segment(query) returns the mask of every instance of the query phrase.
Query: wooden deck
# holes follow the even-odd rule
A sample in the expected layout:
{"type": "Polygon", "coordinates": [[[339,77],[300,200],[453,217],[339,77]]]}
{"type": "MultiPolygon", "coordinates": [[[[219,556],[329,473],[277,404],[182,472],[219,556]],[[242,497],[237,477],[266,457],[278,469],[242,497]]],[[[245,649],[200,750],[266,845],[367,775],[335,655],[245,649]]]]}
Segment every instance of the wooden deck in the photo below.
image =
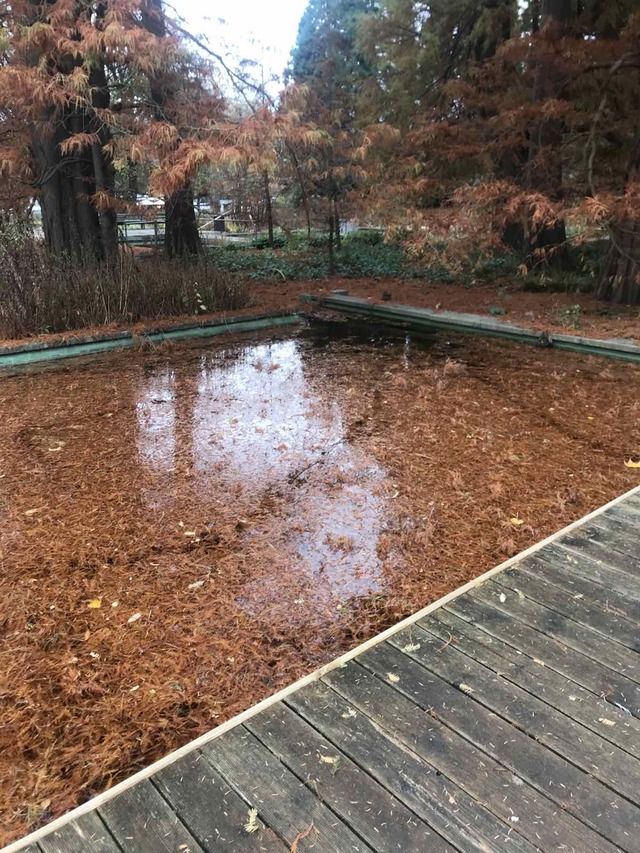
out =
{"type": "Polygon", "coordinates": [[[258,853],[306,853],[391,853],[475,851],[610,853],[640,853],[640,489],[482,577],[330,666],[197,741],[6,851],[24,849],[32,853],[258,853]]]}

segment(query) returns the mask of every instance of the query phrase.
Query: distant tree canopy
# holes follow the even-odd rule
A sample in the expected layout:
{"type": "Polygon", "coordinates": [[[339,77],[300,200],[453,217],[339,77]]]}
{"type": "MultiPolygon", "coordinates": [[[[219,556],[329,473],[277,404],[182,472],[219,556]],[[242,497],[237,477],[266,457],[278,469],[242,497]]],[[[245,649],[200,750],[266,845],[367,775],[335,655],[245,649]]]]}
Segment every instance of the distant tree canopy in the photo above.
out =
{"type": "Polygon", "coordinates": [[[121,165],[144,161],[151,166],[153,187],[166,197],[168,254],[197,250],[197,233],[192,213],[190,181],[195,169],[194,141],[200,142],[200,158],[206,159],[206,133],[223,114],[224,102],[205,61],[187,51],[172,29],[159,0],[102,0],[98,2],[70,0],[15,0],[3,4],[0,75],[0,153],[3,178],[13,190],[11,204],[35,194],[41,203],[45,238],[53,252],[100,259],[111,257],[117,249],[115,171],[121,165]]]}
{"type": "Polygon", "coordinates": [[[505,245],[520,254],[524,268],[564,265],[569,245],[604,237],[608,243],[597,286],[600,297],[640,303],[640,214],[638,210],[640,155],[640,0],[531,0],[521,4],[511,0],[378,0],[311,0],[303,19],[291,65],[293,76],[308,87],[310,112],[322,125],[322,109],[330,109],[334,139],[347,130],[351,145],[342,145],[341,174],[357,171],[358,180],[343,187],[343,194],[359,206],[361,214],[383,222],[420,251],[437,255],[450,264],[505,245]]]}
{"type": "Polygon", "coordinates": [[[0,7],[0,207],[15,210],[35,196],[41,201],[46,240],[53,251],[105,259],[116,252],[116,209],[134,196],[137,163],[154,193],[165,195],[167,253],[179,254],[199,251],[192,187],[205,179],[236,186],[268,224],[270,241],[283,198],[303,211],[308,229],[322,221],[339,249],[340,221],[350,215],[387,228],[389,234],[455,268],[505,246],[520,257],[523,271],[567,264],[571,247],[597,239],[605,244],[597,288],[602,298],[639,303],[640,291],[640,0],[310,0],[301,22],[283,93],[275,98],[259,83],[227,67],[223,58],[174,20],[158,0],[6,0],[0,7]],[[224,98],[218,79],[223,72],[233,84],[224,98]]]}

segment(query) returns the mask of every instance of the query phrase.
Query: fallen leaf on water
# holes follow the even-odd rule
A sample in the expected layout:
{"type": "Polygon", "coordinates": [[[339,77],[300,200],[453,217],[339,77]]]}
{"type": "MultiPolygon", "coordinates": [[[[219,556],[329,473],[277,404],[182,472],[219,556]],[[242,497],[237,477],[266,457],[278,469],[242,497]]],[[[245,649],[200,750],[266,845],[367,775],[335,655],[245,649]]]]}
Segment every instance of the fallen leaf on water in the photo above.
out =
{"type": "Polygon", "coordinates": [[[640,461],[634,461],[630,459],[624,461],[624,465],[629,468],[640,468],[640,461]]]}
{"type": "Polygon", "coordinates": [[[130,619],[127,620],[129,624],[133,623],[140,619],[142,615],[139,611],[128,618],[130,619]]]}
{"type": "Polygon", "coordinates": [[[258,812],[256,808],[251,808],[248,812],[248,821],[245,823],[244,828],[247,833],[251,833],[255,832],[260,828],[260,824],[258,820],[258,812]]]}
{"type": "Polygon", "coordinates": [[[99,598],[95,598],[89,602],[88,607],[91,609],[97,609],[101,608],[101,599],[99,598]]]}

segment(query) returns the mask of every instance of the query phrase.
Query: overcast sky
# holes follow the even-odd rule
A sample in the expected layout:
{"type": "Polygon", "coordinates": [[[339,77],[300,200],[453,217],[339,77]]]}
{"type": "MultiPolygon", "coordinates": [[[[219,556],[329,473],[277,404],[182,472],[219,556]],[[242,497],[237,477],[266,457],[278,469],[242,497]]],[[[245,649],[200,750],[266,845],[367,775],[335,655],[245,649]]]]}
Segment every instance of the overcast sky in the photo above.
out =
{"type": "Polygon", "coordinates": [[[290,52],[294,44],[300,19],[308,0],[228,0],[224,3],[213,3],[209,0],[174,0],[171,4],[181,16],[185,18],[192,32],[205,34],[212,48],[220,52],[222,44],[227,46],[228,52],[262,63],[267,78],[274,74],[281,75],[288,61],[290,52]]]}

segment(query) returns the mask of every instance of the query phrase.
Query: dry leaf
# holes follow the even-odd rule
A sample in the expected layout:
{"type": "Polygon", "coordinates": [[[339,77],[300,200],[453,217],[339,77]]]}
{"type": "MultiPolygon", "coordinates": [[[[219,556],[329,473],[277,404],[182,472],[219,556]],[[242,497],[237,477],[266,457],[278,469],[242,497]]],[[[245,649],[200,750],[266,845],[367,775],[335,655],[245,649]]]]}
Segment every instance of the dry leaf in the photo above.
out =
{"type": "Polygon", "coordinates": [[[458,688],[463,692],[467,694],[469,694],[473,692],[473,688],[469,685],[465,683],[461,683],[458,688]]]}
{"type": "Polygon", "coordinates": [[[101,599],[99,598],[94,598],[94,599],[90,601],[88,605],[89,609],[97,609],[101,608],[101,599]]]}
{"type": "Polygon", "coordinates": [[[387,676],[388,680],[392,683],[398,683],[400,679],[396,674],[389,672],[388,671],[387,676]]]}
{"type": "Polygon", "coordinates": [[[611,727],[615,726],[615,722],[611,720],[604,718],[599,718],[599,720],[603,725],[611,727]]]}
{"type": "Polygon", "coordinates": [[[505,603],[506,601],[506,595],[503,593],[501,593],[499,597],[499,599],[501,603],[505,603]]]}
{"type": "Polygon", "coordinates": [[[197,589],[203,586],[204,582],[204,580],[200,580],[192,583],[188,585],[188,589],[193,590],[197,589]]]}
{"type": "Polygon", "coordinates": [[[420,643],[410,643],[403,647],[402,650],[403,652],[408,653],[416,651],[420,649],[420,643]]]}
{"type": "Polygon", "coordinates": [[[634,461],[631,459],[624,461],[624,465],[629,468],[640,468],[640,461],[634,461]]]}
{"type": "Polygon", "coordinates": [[[44,507],[40,507],[36,508],[30,509],[24,512],[24,516],[30,517],[44,509],[44,507]]]}
{"type": "Polygon", "coordinates": [[[341,715],[341,717],[345,719],[357,717],[357,713],[354,709],[350,708],[346,712],[341,715]]]}
{"type": "Polygon", "coordinates": [[[513,517],[509,519],[511,523],[515,526],[519,526],[525,523],[524,522],[524,521],[517,516],[513,517]]]}
{"type": "Polygon", "coordinates": [[[128,618],[130,619],[127,620],[129,624],[133,623],[140,619],[142,615],[139,611],[128,618]]]}
{"type": "Polygon", "coordinates": [[[294,840],[290,849],[290,853],[297,853],[298,847],[298,843],[309,835],[314,828],[313,821],[307,829],[302,832],[298,834],[294,840]]]}

